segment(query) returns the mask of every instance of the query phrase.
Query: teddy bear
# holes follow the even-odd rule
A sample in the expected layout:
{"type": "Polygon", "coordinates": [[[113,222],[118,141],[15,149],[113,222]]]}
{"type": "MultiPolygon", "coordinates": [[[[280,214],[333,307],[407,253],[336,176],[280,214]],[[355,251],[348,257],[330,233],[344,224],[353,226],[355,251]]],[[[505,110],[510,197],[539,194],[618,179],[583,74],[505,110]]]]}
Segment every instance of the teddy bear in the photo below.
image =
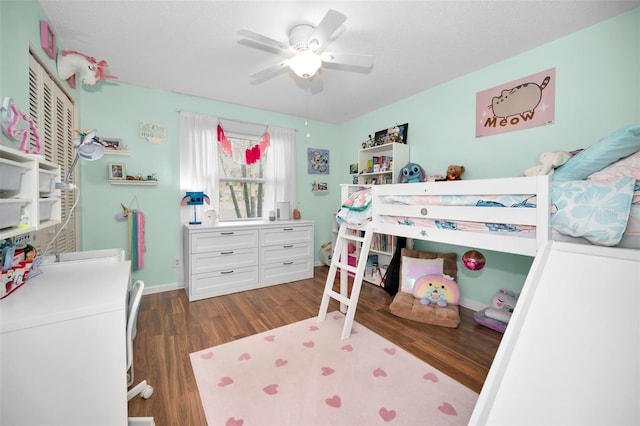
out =
{"type": "Polygon", "coordinates": [[[539,164],[531,167],[523,172],[524,176],[529,176],[552,175],[556,168],[567,162],[572,155],[565,151],[554,151],[552,152],[544,152],[539,155],[539,164]]]}
{"type": "Polygon", "coordinates": [[[449,165],[447,171],[446,175],[446,179],[449,181],[456,180],[461,180],[461,176],[464,172],[465,171],[465,167],[460,165],[449,165]]]}

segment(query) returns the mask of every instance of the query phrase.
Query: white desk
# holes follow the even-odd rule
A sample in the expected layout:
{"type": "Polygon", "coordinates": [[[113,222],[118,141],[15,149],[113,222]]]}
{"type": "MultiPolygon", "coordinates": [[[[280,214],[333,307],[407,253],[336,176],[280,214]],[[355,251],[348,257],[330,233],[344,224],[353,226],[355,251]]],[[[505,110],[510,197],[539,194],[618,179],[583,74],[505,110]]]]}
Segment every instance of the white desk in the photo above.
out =
{"type": "Polygon", "coordinates": [[[130,262],[109,259],[57,263],[41,266],[43,274],[29,279],[25,285],[0,302],[0,425],[100,425],[111,426],[127,424],[126,341],[127,294],[130,277],[130,262]]]}

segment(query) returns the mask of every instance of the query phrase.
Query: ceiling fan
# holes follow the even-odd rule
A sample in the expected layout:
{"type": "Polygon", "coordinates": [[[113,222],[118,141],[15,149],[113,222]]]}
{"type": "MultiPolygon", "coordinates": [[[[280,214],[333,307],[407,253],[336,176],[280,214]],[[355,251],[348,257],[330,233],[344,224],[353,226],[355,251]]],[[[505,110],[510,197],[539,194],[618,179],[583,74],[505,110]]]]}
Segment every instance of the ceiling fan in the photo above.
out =
{"type": "Polygon", "coordinates": [[[245,38],[239,43],[248,45],[282,55],[286,58],[278,63],[252,75],[254,79],[262,81],[273,76],[282,70],[289,68],[298,76],[304,79],[312,79],[324,63],[337,65],[357,71],[369,71],[373,65],[373,59],[371,55],[347,53],[328,52],[324,50],[331,39],[346,20],[346,16],[338,11],[330,9],[316,28],[309,24],[297,24],[290,29],[288,43],[279,41],[247,29],[241,29],[236,33],[245,38]]]}

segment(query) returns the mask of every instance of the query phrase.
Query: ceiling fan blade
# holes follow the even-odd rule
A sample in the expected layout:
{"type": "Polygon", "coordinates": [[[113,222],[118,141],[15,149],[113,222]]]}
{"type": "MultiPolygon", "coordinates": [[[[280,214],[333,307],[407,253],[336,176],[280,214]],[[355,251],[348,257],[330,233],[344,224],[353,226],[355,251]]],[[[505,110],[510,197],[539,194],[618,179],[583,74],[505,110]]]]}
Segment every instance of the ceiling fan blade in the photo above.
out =
{"type": "Polygon", "coordinates": [[[369,68],[373,66],[373,56],[364,54],[343,53],[331,52],[325,52],[320,55],[323,62],[330,64],[336,64],[345,65],[362,68],[369,68]]]}
{"type": "Polygon", "coordinates": [[[285,60],[266,68],[251,75],[254,83],[258,83],[269,79],[277,75],[282,71],[288,69],[288,62],[289,61],[285,60]]]}
{"type": "Polygon", "coordinates": [[[347,17],[336,10],[330,9],[316,28],[309,38],[308,43],[314,51],[323,47],[324,45],[342,24],[346,21],[347,17]]]}
{"type": "Polygon", "coordinates": [[[244,28],[237,31],[237,34],[248,39],[266,46],[285,51],[289,51],[289,48],[288,44],[279,41],[268,37],[248,29],[244,28]]]}

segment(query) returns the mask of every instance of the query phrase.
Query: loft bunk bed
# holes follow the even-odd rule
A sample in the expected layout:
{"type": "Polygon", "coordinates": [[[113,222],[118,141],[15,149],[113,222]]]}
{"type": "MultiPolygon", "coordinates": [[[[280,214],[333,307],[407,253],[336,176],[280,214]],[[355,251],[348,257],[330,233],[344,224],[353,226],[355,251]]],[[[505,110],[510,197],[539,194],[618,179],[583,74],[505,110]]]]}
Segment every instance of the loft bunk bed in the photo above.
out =
{"type": "Polygon", "coordinates": [[[606,185],[599,183],[592,197],[594,213],[585,213],[589,206],[580,204],[577,215],[607,215],[621,216],[581,226],[579,217],[572,223],[571,215],[576,213],[571,199],[591,190],[589,186],[571,181],[552,185],[549,176],[380,185],[358,190],[338,215],[340,227],[317,320],[325,320],[330,298],[338,300],[346,316],[342,339],[350,336],[373,232],[489,250],[532,256],[534,260],[471,419],[472,424],[512,424],[537,419],[542,423],[555,418],[592,424],[594,419],[635,424],[640,423],[640,413],[634,401],[640,400],[638,381],[640,377],[640,253],[634,215],[640,188],[633,179],[617,179],[606,185]],[[347,264],[347,244],[352,241],[362,245],[356,267],[347,264]],[[596,376],[584,374],[606,358],[607,373],[596,376]],[[610,304],[597,296],[599,290],[620,295],[610,304]],[[333,286],[338,269],[340,273],[340,291],[334,291],[333,286]],[[602,308],[596,318],[587,319],[594,306],[602,308]],[[354,276],[352,291],[348,293],[347,272],[354,276]],[[604,405],[615,406],[616,413],[598,409],[604,405]],[[602,243],[620,247],[622,240],[627,248],[602,247],[602,243]],[[620,198],[629,199],[626,208],[621,208],[620,198]],[[527,398],[520,398],[522,388],[527,388],[527,398]],[[568,216],[568,225],[557,219],[568,216]],[[573,236],[558,235],[567,229],[573,236]],[[555,374],[554,381],[541,382],[555,374]]]}

